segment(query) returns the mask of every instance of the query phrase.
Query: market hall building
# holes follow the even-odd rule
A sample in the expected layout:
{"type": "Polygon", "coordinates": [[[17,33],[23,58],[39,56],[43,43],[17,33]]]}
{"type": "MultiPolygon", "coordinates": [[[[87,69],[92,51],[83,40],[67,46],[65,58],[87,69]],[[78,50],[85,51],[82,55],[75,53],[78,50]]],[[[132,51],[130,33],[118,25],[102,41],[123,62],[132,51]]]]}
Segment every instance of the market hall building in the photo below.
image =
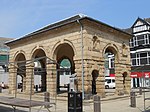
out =
{"type": "Polygon", "coordinates": [[[40,92],[50,92],[50,94],[57,94],[64,90],[65,90],[65,85],[69,83],[68,78],[73,74],[77,74],[77,81],[76,86],[78,91],[82,91],[87,94],[89,93],[98,94],[105,97],[105,75],[108,70],[108,64],[107,60],[109,54],[113,55],[114,57],[111,63],[114,67],[116,84],[115,93],[119,95],[129,93],[130,91],[130,61],[129,40],[133,36],[119,29],[106,24],[87,16],[83,15],[76,15],[66,19],[47,26],[41,29],[29,34],[22,37],[6,43],[10,48],[10,57],[9,61],[14,64],[10,64],[9,69],[9,93],[15,93],[16,85],[16,77],[22,77],[22,92],[29,94],[31,89],[34,94],[34,86],[36,81],[35,77],[39,76],[40,80],[38,82],[41,88],[40,92]],[[34,73],[32,73],[32,67],[34,67],[34,73]],[[34,59],[34,65],[32,64],[34,59]],[[94,81],[95,85],[92,85],[94,81]],[[32,89],[29,88],[32,87],[32,89]]]}

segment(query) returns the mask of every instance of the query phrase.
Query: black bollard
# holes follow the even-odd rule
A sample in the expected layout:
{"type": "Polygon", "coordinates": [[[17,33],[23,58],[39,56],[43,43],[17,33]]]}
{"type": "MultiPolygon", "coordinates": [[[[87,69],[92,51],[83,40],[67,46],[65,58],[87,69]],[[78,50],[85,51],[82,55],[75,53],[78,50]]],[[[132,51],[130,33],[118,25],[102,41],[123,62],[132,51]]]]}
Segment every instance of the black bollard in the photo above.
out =
{"type": "Polygon", "coordinates": [[[2,87],[0,85],[0,93],[2,93],[2,87]]]}
{"type": "Polygon", "coordinates": [[[139,95],[142,95],[142,87],[139,87],[139,95]]]}
{"type": "Polygon", "coordinates": [[[100,96],[96,95],[94,95],[94,112],[101,112],[101,107],[100,96]]]}
{"type": "Polygon", "coordinates": [[[35,86],[36,92],[38,92],[38,85],[35,86]]]}
{"type": "Polygon", "coordinates": [[[132,107],[136,107],[136,101],[135,92],[130,92],[130,97],[131,105],[130,106],[132,107]]]}

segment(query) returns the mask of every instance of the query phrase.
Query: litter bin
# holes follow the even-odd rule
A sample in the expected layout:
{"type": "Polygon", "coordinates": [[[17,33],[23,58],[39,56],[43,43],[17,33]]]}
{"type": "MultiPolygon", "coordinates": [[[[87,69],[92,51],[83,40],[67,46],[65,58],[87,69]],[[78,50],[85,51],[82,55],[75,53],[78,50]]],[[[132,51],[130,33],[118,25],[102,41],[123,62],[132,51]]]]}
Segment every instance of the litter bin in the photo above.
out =
{"type": "Polygon", "coordinates": [[[68,112],[82,112],[82,93],[80,92],[68,92],[68,112]]]}

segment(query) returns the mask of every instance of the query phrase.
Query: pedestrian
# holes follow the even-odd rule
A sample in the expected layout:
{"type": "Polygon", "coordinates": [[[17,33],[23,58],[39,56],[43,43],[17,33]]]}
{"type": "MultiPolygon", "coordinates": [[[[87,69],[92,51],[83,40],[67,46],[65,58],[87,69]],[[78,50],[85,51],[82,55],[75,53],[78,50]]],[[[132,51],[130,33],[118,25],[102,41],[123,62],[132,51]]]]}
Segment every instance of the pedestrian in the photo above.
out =
{"type": "Polygon", "coordinates": [[[4,90],[4,82],[2,82],[1,86],[4,90]]]}

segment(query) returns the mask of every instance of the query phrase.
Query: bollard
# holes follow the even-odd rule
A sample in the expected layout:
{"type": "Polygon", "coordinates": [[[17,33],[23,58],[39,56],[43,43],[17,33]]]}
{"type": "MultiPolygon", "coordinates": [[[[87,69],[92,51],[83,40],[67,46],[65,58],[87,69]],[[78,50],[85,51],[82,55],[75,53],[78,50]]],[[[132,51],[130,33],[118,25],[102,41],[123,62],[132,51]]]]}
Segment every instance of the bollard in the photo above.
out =
{"type": "MultiPolygon", "coordinates": [[[[44,101],[46,102],[50,102],[50,96],[49,92],[45,92],[44,95],[44,101]]],[[[50,106],[51,105],[46,105],[45,108],[49,108],[50,106]]]]}
{"type": "Polygon", "coordinates": [[[130,97],[131,105],[130,106],[132,107],[136,107],[136,101],[135,92],[130,92],[130,97]]]}
{"type": "Polygon", "coordinates": [[[67,90],[69,93],[70,89],[70,84],[67,84],[67,90]]]}
{"type": "Polygon", "coordinates": [[[0,93],[2,93],[2,87],[0,85],[0,93]]]}
{"type": "Polygon", "coordinates": [[[100,96],[96,95],[94,95],[94,112],[101,112],[101,107],[100,96]]]}
{"type": "Polygon", "coordinates": [[[139,87],[139,95],[142,95],[142,87],[139,87]]]}
{"type": "Polygon", "coordinates": [[[35,86],[36,92],[38,92],[38,85],[35,86]]]}

